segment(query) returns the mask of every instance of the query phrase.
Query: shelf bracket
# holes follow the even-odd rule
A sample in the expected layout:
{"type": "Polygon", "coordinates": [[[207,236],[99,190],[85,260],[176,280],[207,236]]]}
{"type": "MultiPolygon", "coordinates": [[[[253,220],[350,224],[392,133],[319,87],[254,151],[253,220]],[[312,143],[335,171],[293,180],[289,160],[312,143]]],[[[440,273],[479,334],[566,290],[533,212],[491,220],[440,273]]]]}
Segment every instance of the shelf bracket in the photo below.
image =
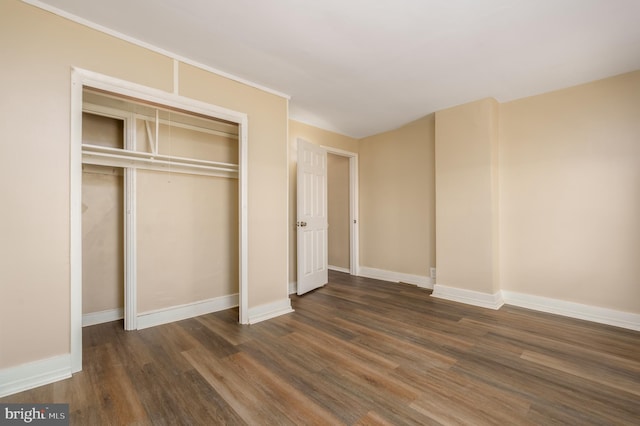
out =
{"type": "Polygon", "coordinates": [[[145,120],[145,126],[147,134],[148,140],[149,145],[151,152],[154,156],[158,154],[159,136],[159,126],[160,122],[159,117],[159,111],[160,110],[156,109],[155,124],[155,137],[153,137],[148,120],[145,120]]]}

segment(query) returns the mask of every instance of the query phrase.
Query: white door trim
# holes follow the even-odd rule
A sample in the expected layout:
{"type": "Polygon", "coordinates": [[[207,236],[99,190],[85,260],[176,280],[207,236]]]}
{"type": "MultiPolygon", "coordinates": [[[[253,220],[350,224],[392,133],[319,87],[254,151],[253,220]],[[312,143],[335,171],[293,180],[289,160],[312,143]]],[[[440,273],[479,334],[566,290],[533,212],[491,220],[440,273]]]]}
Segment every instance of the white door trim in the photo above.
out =
{"type": "Polygon", "coordinates": [[[359,254],[359,217],[358,170],[358,154],[356,153],[326,146],[322,146],[328,153],[349,158],[350,192],[350,265],[350,274],[356,276],[360,275],[359,254]]]}
{"type": "MultiPolygon", "coordinates": [[[[125,231],[124,236],[125,274],[124,281],[125,285],[124,292],[124,326],[125,330],[136,330],[138,325],[137,316],[137,250],[136,246],[137,238],[137,198],[136,193],[137,183],[137,170],[134,168],[124,168],[124,204],[125,212],[124,217],[125,231]]],[[[137,143],[136,126],[134,117],[128,117],[125,121],[126,128],[125,143],[125,149],[137,150],[137,143]]]]}
{"type": "Polygon", "coordinates": [[[71,372],[81,371],[82,367],[82,205],[82,134],[83,87],[89,87],[108,91],[113,93],[230,121],[239,125],[239,234],[239,251],[240,257],[239,274],[240,286],[239,323],[248,324],[248,181],[247,177],[248,143],[248,119],[246,114],[159,90],[74,67],[71,74],[70,161],[70,315],[70,330],[71,372]]]}

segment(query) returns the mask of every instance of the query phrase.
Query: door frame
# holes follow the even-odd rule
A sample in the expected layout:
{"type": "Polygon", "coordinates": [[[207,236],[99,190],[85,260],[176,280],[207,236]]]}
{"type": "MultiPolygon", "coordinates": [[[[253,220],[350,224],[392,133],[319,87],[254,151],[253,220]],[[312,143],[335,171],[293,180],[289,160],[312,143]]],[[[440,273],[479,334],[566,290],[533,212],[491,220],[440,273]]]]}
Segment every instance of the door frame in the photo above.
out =
{"type": "MultiPolygon", "coordinates": [[[[71,373],[82,371],[82,131],[83,89],[87,87],[106,91],[133,98],[229,121],[239,125],[238,143],[239,155],[238,173],[239,203],[239,323],[248,325],[248,139],[248,118],[246,114],[171,93],[86,70],[73,67],[71,74],[70,154],[70,211],[70,331],[71,373]]],[[[135,278],[132,290],[125,279],[125,312],[136,317],[136,303],[130,299],[127,307],[127,294],[135,293],[135,278]]],[[[131,185],[134,176],[125,187],[125,197],[133,196],[131,185]]],[[[125,246],[135,241],[130,232],[125,238],[125,246]]]]}
{"type": "Polygon", "coordinates": [[[350,189],[349,193],[350,201],[349,215],[350,227],[350,275],[358,276],[360,267],[359,262],[359,205],[358,182],[358,154],[354,152],[344,150],[327,146],[321,146],[328,153],[349,158],[349,183],[350,189]]]}

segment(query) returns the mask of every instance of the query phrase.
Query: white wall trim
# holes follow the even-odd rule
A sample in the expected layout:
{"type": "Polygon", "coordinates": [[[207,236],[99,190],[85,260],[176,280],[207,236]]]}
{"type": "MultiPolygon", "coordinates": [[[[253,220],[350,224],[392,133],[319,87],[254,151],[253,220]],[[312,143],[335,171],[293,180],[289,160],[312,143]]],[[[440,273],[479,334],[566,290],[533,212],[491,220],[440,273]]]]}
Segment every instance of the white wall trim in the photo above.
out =
{"type": "Polygon", "coordinates": [[[237,293],[232,295],[222,296],[205,300],[156,310],[139,313],[137,318],[138,322],[138,329],[143,329],[159,325],[182,320],[223,310],[238,306],[239,295],[237,293]]]}
{"type": "MultiPolygon", "coordinates": [[[[134,168],[124,167],[124,190],[125,194],[124,207],[125,226],[124,229],[124,253],[125,257],[124,272],[124,330],[133,330],[137,329],[137,170],[134,168]]],[[[127,149],[136,150],[137,146],[137,136],[135,118],[131,115],[125,119],[126,131],[125,145],[127,149]]]]}
{"type": "Polygon", "coordinates": [[[376,279],[393,282],[401,282],[416,285],[422,288],[433,289],[433,283],[430,277],[403,273],[367,267],[361,266],[359,269],[359,276],[376,279]]]}
{"type": "Polygon", "coordinates": [[[82,325],[83,327],[100,324],[113,321],[119,320],[124,318],[124,308],[118,308],[114,309],[106,310],[90,313],[84,314],[82,316],[82,325]]]}
{"type": "Polygon", "coordinates": [[[254,324],[285,314],[293,312],[290,299],[288,298],[274,302],[257,306],[249,309],[249,324],[254,324]]]}
{"type": "Polygon", "coordinates": [[[506,304],[559,315],[609,325],[615,326],[637,331],[640,331],[640,314],[636,314],[627,312],[614,310],[595,306],[587,305],[550,298],[502,290],[503,298],[506,304]]]}
{"type": "Polygon", "coordinates": [[[328,269],[334,271],[350,274],[350,269],[348,268],[340,267],[338,266],[328,265],[328,269]]]}
{"type": "Polygon", "coordinates": [[[181,62],[201,69],[274,95],[287,99],[291,99],[289,95],[283,93],[259,84],[195,61],[185,57],[122,33],[101,25],[58,8],[42,2],[38,0],[21,0],[24,2],[31,5],[92,29],[160,54],[181,62]]]}
{"type": "Polygon", "coordinates": [[[249,231],[248,227],[249,219],[248,196],[249,192],[248,165],[248,151],[249,147],[248,130],[249,125],[246,113],[242,117],[239,123],[239,187],[238,191],[239,219],[239,256],[240,260],[239,271],[239,291],[240,295],[239,304],[239,323],[248,325],[249,285],[249,231]]]}
{"type": "Polygon", "coordinates": [[[71,377],[71,359],[70,354],[65,354],[0,370],[0,397],[3,397],[37,387],[48,384],[71,377]]]}
{"type": "Polygon", "coordinates": [[[179,66],[180,62],[175,58],[173,60],[173,93],[177,95],[179,94],[179,66]]]}
{"type": "Polygon", "coordinates": [[[71,372],[81,371],[82,367],[82,147],[83,78],[82,74],[72,70],[70,99],[71,105],[70,130],[71,134],[70,149],[70,203],[69,207],[70,233],[69,255],[70,269],[70,335],[71,357],[71,372]]]}
{"type": "Polygon", "coordinates": [[[500,308],[504,303],[502,295],[500,291],[493,294],[486,293],[454,287],[451,287],[439,284],[435,284],[432,296],[439,298],[453,301],[472,305],[496,310],[500,308]]]}

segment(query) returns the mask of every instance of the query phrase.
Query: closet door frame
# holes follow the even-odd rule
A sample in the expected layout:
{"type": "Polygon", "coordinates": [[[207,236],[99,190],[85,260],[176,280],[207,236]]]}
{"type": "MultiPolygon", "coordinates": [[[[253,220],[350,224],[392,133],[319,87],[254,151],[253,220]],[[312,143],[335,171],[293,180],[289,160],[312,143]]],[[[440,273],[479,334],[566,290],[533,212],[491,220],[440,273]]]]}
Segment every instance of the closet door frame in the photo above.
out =
{"type": "MultiPolygon", "coordinates": [[[[71,121],[70,162],[70,318],[71,368],[72,374],[82,370],[82,132],[83,88],[90,88],[107,91],[116,94],[229,121],[238,124],[239,130],[238,141],[239,157],[238,171],[239,228],[239,323],[248,325],[248,183],[247,174],[248,152],[248,121],[247,114],[231,110],[171,93],[118,79],[78,68],[73,68],[71,78],[71,121]]],[[[135,169],[125,169],[125,329],[130,330],[137,328],[135,267],[136,269],[135,248],[135,233],[136,229],[135,212],[135,169]]],[[[125,142],[128,148],[135,148],[135,137],[131,128],[136,124],[131,118],[123,115],[125,122],[125,142]]]]}

